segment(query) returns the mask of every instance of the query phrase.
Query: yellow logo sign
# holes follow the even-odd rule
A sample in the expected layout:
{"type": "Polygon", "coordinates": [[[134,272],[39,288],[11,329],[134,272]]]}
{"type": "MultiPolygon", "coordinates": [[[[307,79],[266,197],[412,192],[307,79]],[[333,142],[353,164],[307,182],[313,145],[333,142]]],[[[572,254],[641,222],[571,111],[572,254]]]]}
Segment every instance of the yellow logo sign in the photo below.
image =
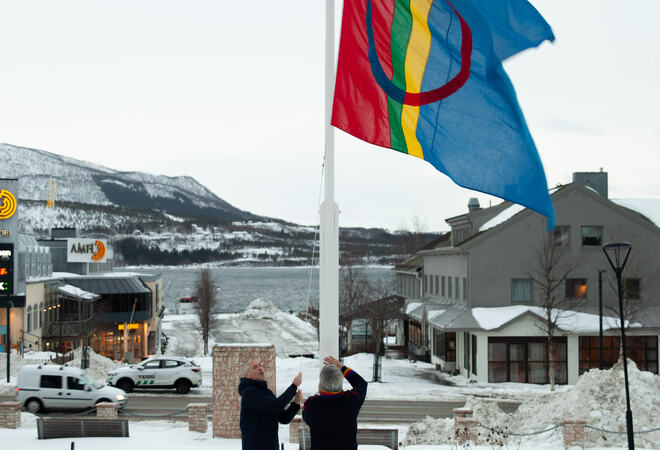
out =
{"type": "Polygon", "coordinates": [[[12,217],[16,211],[17,207],[17,203],[16,199],[12,193],[6,190],[0,190],[0,220],[8,219],[12,217]]]}
{"type": "Polygon", "coordinates": [[[92,261],[97,261],[102,260],[105,255],[105,245],[99,240],[96,241],[97,250],[92,256],[92,261]]]}

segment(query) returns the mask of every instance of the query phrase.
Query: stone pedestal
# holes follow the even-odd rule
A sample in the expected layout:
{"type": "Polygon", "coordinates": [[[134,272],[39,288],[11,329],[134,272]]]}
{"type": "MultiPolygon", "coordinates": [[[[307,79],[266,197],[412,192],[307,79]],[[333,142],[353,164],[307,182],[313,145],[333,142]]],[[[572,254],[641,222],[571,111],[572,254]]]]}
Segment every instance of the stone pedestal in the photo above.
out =
{"type": "Polygon", "coordinates": [[[189,431],[192,431],[204,433],[207,431],[208,425],[207,410],[208,412],[208,404],[204,403],[190,403],[187,407],[188,413],[188,417],[189,431]]]}
{"type": "Polygon", "coordinates": [[[117,419],[117,410],[118,404],[113,402],[114,403],[110,403],[104,402],[106,403],[99,403],[95,405],[96,409],[96,414],[97,418],[102,419],[117,419]]]}
{"type": "Polygon", "coordinates": [[[275,347],[271,344],[218,344],[213,347],[213,392],[212,396],[213,428],[213,437],[218,437],[234,439],[241,437],[240,426],[240,397],[237,390],[241,376],[240,370],[243,362],[257,358],[262,364],[268,386],[275,394],[276,387],[275,368],[275,347]]]}
{"type": "Polygon", "coordinates": [[[453,408],[454,416],[454,434],[459,446],[469,441],[473,442],[476,446],[478,443],[478,421],[473,418],[473,410],[465,408],[453,408]]]}
{"type": "Polygon", "coordinates": [[[577,446],[584,448],[584,433],[586,420],[578,418],[576,419],[565,418],[562,421],[563,439],[565,448],[577,446]]]}
{"type": "Polygon", "coordinates": [[[17,402],[0,402],[0,428],[4,428],[15,429],[21,427],[21,403],[17,402]]]}
{"type": "Polygon", "coordinates": [[[296,416],[289,424],[289,442],[293,444],[294,443],[299,443],[300,433],[300,429],[304,427],[309,435],[310,431],[309,426],[304,422],[300,416],[296,416]]]}

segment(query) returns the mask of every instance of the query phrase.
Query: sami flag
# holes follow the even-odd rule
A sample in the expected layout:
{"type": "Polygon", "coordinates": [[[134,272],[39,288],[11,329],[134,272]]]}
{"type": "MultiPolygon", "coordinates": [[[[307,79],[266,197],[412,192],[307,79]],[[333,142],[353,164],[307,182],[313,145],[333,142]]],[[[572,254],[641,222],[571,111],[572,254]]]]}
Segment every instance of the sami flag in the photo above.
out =
{"type": "Polygon", "coordinates": [[[555,40],[551,28],[533,6],[525,0],[344,0],[342,27],[332,119],[333,125],[364,141],[424,159],[461,186],[496,196],[528,207],[546,216],[549,230],[554,226],[554,213],[542,164],[518,103],[514,89],[502,66],[503,60],[525,49],[537,46],[545,40],[555,40]]]}

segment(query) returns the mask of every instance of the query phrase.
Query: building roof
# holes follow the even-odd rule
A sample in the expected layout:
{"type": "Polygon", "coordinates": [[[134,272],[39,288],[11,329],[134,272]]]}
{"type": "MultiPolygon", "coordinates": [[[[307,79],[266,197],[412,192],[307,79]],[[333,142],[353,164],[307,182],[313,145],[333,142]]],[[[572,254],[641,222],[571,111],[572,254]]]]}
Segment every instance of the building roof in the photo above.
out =
{"type": "Polygon", "coordinates": [[[57,291],[66,296],[71,297],[78,300],[89,301],[99,299],[100,295],[90,292],[84,290],[70,284],[61,284],[54,287],[57,291]]]}
{"type": "Polygon", "coordinates": [[[85,291],[100,294],[124,294],[147,293],[152,292],[136,277],[122,277],[118,278],[102,277],[77,277],[73,278],[65,278],[64,280],[67,284],[72,285],[85,291]]]}

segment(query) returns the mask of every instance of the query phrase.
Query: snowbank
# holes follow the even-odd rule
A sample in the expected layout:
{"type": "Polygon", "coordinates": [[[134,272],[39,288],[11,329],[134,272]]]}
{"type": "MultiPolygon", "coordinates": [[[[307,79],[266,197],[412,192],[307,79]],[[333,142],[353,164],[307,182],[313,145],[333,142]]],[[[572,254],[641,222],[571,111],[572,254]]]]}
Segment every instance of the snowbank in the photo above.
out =
{"type": "MultiPolygon", "coordinates": [[[[473,409],[475,418],[483,425],[513,433],[527,433],[544,430],[561,423],[562,418],[584,418],[587,425],[611,431],[625,431],[625,397],[622,362],[620,360],[613,368],[606,370],[593,369],[582,375],[574,388],[567,391],[531,399],[525,402],[512,414],[506,414],[494,402],[472,397],[466,402],[466,407],[473,409]]],[[[630,359],[628,364],[631,404],[635,432],[657,428],[660,415],[660,376],[638,370],[635,364],[630,359]]],[[[420,444],[448,444],[453,438],[452,419],[427,419],[409,426],[405,445],[420,444]]],[[[585,435],[585,447],[621,447],[627,444],[626,434],[606,433],[587,429],[585,435]]],[[[561,429],[529,437],[507,437],[509,444],[532,446],[536,444],[549,444],[560,446],[562,441],[561,429]]],[[[660,432],[635,435],[636,447],[657,448],[660,432]]],[[[488,436],[488,430],[480,428],[481,436],[488,436]]]]}

